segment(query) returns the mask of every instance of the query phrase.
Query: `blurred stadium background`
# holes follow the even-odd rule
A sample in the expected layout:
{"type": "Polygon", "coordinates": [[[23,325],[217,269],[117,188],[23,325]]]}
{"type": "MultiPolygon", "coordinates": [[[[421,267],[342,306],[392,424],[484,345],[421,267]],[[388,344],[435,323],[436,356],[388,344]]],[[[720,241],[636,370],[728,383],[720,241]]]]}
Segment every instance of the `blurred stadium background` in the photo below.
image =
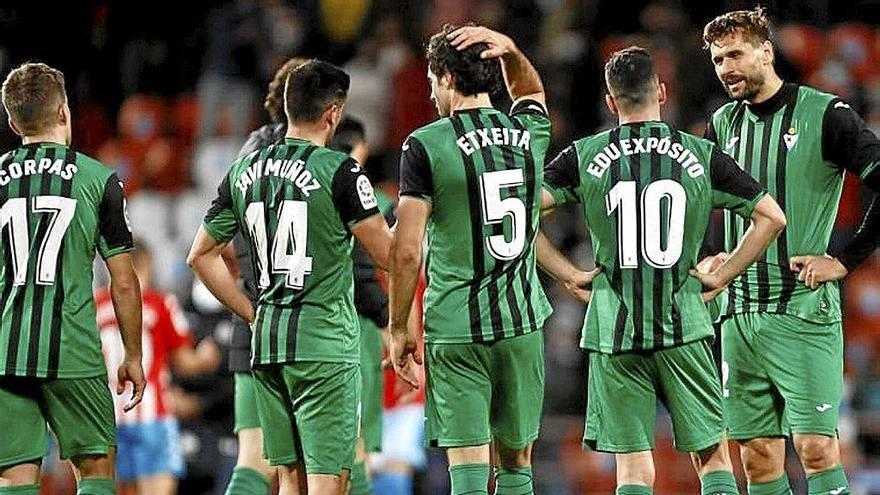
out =
{"type": "MultiPolygon", "coordinates": [[[[663,116],[681,128],[702,134],[706,117],[725,99],[700,42],[702,24],[725,10],[754,7],[752,2],[731,1],[479,0],[274,0],[121,2],[83,1],[53,4],[0,2],[0,74],[25,61],[43,61],[64,71],[74,117],[74,146],[115,168],[126,183],[133,226],[156,254],[156,285],[180,296],[198,340],[211,335],[222,347],[231,337],[230,317],[194,285],[183,260],[205,208],[248,131],[268,119],[260,104],[273,71],[290,56],[320,57],[343,66],[353,77],[347,112],[365,121],[372,154],[367,166],[371,178],[396,197],[397,157],[402,140],[412,129],[435,118],[421,54],[424,38],[445,23],[479,22],[507,32],[527,52],[543,76],[554,123],[554,154],[574,138],[613,124],[603,104],[602,62],[611,51],[634,43],[651,47],[671,95],[663,116]]],[[[764,2],[774,22],[778,64],[786,78],[833,92],[852,103],[877,133],[880,125],[880,1],[789,0],[764,2]]],[[[585,399],[585,365],[577,344],[583,308],[549,284],[556,311],[546,327],[547,394],[542,436],[536,447],[537,492],[557,494],[612,493],[614,482],[613,457],[580,451],[585,399]]],[[[880,261],[875,256],[845,281],[846,393],[840,437],[854,493],[880,493],[880,261]]],[[[175,381],[173,408],[185,427],[183,447],[189,469],[180,494],[222,493],[238,448],[232,433],[232,377],[222,368],[217,374],[175,381]]],[[[658,494],[697,493],[699,486],[686,456],[671,449],[669,420],[661,414],[657,430],[658,494]]],[[[562,210],[545,226],[550,236],[584,267],[592,263],[581,216],[562,210]]],[[[852,233],[870,196],[848,179],[835,233],[836,242],[852,233]]],[[[417,482],[417,493],[444,493],[447,478],[442,454],[433,451],[417,482]]],[[[43,494],[73,494],[68,468],[48,459],[43,494]]],[[[5,151],[17,143],[2,118],[0,144],[5,151]]],[[[789,474],[801,484],[796,463],[789,474]]]]}

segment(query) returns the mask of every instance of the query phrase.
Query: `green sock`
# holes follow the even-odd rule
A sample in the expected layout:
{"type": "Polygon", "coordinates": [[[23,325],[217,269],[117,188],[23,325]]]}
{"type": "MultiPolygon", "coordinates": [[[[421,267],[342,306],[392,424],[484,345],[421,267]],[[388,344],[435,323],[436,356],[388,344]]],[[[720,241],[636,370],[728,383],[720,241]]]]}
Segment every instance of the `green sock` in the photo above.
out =
{"type": "Polygon", "coordinates": [[[350,474],[351,486],[350,495],[373,495],[373,488],[371,479],[367,475],[365,465],[363,461],[354,464],[350,474]]]}
{"type": "Polygon", "coordinates": [[[621,485],[617,486],[615,493],[617,495],[653,495],[653,491],[652,487],[641,485],[626,484],[628,485],[621,485]]]}
{"type": "Polygon", "coordinates": [[[31,485],[3,486],[0,486],[0,495],[39,495],[40,489],[40,484],[33,484],[31,485]]]}
{"type": "Polygon", "coordinates": [[[114,479],[94,478],[84,478],[78,483],[76,495],[115,495],[116,491],[116,485],[114,479]]]}
{"type": "Polygon", "coordinates": [[[463,464],[449,467],[449,471],[451,479],[451,495],[488,495],[488,485],[490,468],[488,464],[463,464]]]}
{"type": "Polygon", "coordinates": [[[750,483],[748,486],[748,495],[792,495],[789,480],[785,473],[781,477],[773,481],[761,483],[750,483]]]}
{"type": "Polygon", "coordinates": [[[494,493],[497,495],[534,495],[532,467],[513,468],[511,469],[498,467],[495,471],[495,482],[496,488],[494,493]]]}
{"type": "Polygon", "coordinates": [[[269,490],[269,480],[259,472],[250,468],[244,467],[235,467],[224,495],[266,495],[269,490]]]}
{"type": "Polygon", "coordinates": [[[837,467],[807,476],[808,495],[844,495],[850,493],[849,486],[843,466],[837,466],[837,467]]]}
{"type": "Polygon", "coordinates": [[[736,482],[732,472],[721,470],[708,472],[701,478],[701,495],[739,495],[736,482]]]}

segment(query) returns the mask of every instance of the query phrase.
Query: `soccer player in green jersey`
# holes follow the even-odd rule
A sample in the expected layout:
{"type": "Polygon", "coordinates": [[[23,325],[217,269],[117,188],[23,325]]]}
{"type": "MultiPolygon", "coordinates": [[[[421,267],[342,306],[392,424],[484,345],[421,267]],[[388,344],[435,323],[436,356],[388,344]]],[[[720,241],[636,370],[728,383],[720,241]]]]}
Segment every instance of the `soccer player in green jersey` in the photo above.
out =
{"type": "MultiPolygon", "coordinates": [[[[608,108],[619,117],[619,127],[576,141],[549,164],[545,173],[543,209],[574,201],[581,204],[591,236],[598,270],[594,275],[581,344],[589,353],[588,401],[584,447],[617,454],[617,494],[640,495],[653,493],[654,467],[651,454],[657,401],[663,402],[672,419],[676,449],[690,453],[702,482],[702,494],[738,494],[723,433],[722,392],[711,351],[712,322],[704,302],[702,281],[710,297],[756,260],[786,224],[781,209],[759,184],[710,141],[680,132],[660,120],[660,108],[665,99],[665,86],[658,81],[650,53],[635,46],[613,54],[605,66],[608,108]],[[694,270],[713,207],[724,208],[750,224],[746,234],[724,263],[707,275],[694,270]]],[[[538,242],[538,263],[555,278],[564,279],[574,268],[541,237],[538,242]]]]}
{"type": "Polygon", "coordinates": [[[543,323],[551,311],[536,273],[534,242],[538,228],[544,159],[550,139],[550,124],[541,77],[509,37],[482,27],[469,26],[458,29],[448,26],[431,38],[427,51],[431,96],[442,118],[413,132],[404,142],[400,170],[400,195],[389,291],[392,362],[400,376],[417,387],[416,368],[422,360],[414,335],[406,329],[422,258],[422,239],[428,231],[427,280],[424,321],[426,348],[426,443],[447,451],[453,494],[487,494],[491,443],[495,442],[496,494],[532,494],[531,447],[538,435],[544,392],[543,323]],[[493,108],[488,95],[501,83],[502,74],[514,105],[508,115],[493,108]]]}
{"type": "Polygon", "coordinates": [[[134,246],[127,218],[122,186],[112,169],[71,149],[71,114],[67,102],[63,73],[44,64],[28,63],[13,70],[2,85],[2,99],[12,130],[22,138],[22,146],[0,156],[0,257],[0,312],[0,494],[35,495],[39,494],[40,462],[46,451],[47,423],[57,437],[61,458],[71,460],[78,478],[77,495],[110,495],[115,493],[114,470],[115,442],[115,415],[98,331],[92,285],[93,261],[97,250],[110,270],[110,290],[125,349],[125,357],[118,369],[118,393],[123,393],[126,381],[134,383],[133,397],[124,410],[129,411],[140,402],[145,384],[141,360],[141,296],[130,253],[134,246]]]}
{"type": "MultiPolygon", "coordinates": [[[[865,126],[858,114],[838,97],[809,87],[782,81],[774,69],[774,47],[770,39],[770,25],[761,8],[750,11],[736,11],[719,16],[704,28],[704,41],[721,84],[733,100],[714,112],[706,136],[739,162],[776,199],[787,215],[788,227],[757,262],[729,286],[722,325],[723,372],[730,438],[740,442],[742,459],[750,485],[750,494],[789,494],[789,485],[784,471],[785,437],[790,435],[806,473],[810,494],[848,494],[848,483],[841,464],[837,435],[837,424],[843,386],[843,341],[838,280],[858,265],[876,246],[877,215],[869,215],[866,225],[841,252],[826,256],[846,172],[856,174],[873,190],[880,190],[880,142],[865,126]]],[[[725,219],[726,243],[728,248],[737,243],[744,233],[744,222],[728,214],[725,219]]]]}
{"type": "Polygon", "coordinates": [[[311,61],[293,70],[286,83],[285,107],[288,123],[285,140],[255,151],[234,161],[194,242],[188,261],[198,276],[222,303],[253,326],[253,367],[260,424],[264,432],[263,453],[271,465],[278,466],[282,494],[298,493],[301,484],[311,494],[342,494],[355,456],[360,388],[359,363],[359,329],[353,301],[352,245],[356,236],[380,267],[386,265],[392,235],[379,211],[371,184],[358,164],[347,155],[325,147],[341,119],[350,77],[337,67],[323,61],[311,61]],[[240,229],[247,241],[260,294],[255,308],[238,286],[221,257],[221,251],[240,229]]]}

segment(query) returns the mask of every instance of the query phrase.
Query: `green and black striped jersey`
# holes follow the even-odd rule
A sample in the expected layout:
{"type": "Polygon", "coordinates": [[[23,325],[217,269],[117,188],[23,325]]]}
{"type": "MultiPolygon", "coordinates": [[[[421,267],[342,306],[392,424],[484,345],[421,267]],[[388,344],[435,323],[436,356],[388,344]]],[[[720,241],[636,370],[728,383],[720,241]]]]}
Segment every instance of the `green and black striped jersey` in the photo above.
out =
{"type": "Polygon", "coordinates": [[[508,115],[489,107],[459,111],[414,131],[404,143],[400,171],[400,195],[423,198],[433,204],[428,226],[427,287],[424,297],[426,341],[434,343],[482,343],[521,335],[540,329],[551,310],[537,275],[534,249],[539,220],[544,161],[550,138],[550,121],[543,106],[532,100],[518,101],[508,115]]]}
{"type": "Polygon", "coordinates": [[[229,242],[240,229],[250,249],[250,257],[259,293],[253,330],[253,365],[261,365],[300,361],[359,362],[359,326],[353,302],[352,235],[349,228],[358,222],[379,212],[372,186],[358,164],[347,155],[299,139],[287,138],[282,142],[259,149],[236,160],[218,190],[218,194],[204,220],[204,229],[219,242],[229,242]]]}
{"type": "Polygon", "coordinates": [[[127,220],[122,186],[112,169],[63,145],[51,143],[35,143],[23,146],[0,156],[0,254],[4,262],[0,269],[0,375],[48,378],[77,378],[99,376],[106,373],[96,319],[93,291],[93,261],[97,250],[105,259],[133,249],[132,235],[127,220]]]}
{"type": "MultiPolygon", "coordinates": [[[[787,219],[787,227],[769,247],[765,254],[729,287],[727,302],[721,309],[728,314],[751,312],[785,313],[818,323],[841,321],[841,303],[837,282],[824,283],[815,291],[797,280],[797,275],[790,270],[789,258],[796,255],[821,255],[827,251],[842,191],[844,170],[849,170],[866,180],[877,173],[880,144],[849,105],[833,95],[820,92],[812,88],[788,83],[766,102],[751,105],[744,102],[729,102],[714,113],[706,135],[738,161],[745,170],[761,183],[783,208],[787,219]]],[[[724,221],[726,248],[731,249],[743,234],[749,223],[727,214],[724,221]]]]}
{"type": "Polygon", "coordinates": [[[756,204],[764,195],[762,188],[728,156],[720,152],[710,141],[677,131],[659,120],[621,125],[611,130],[576,141],[549,164],[545,176],[545,187],[558,204],[576,202],[581,203],[589,230],[597,264],[603,270],[594,280],[591,300],[586,314],[581,345],[585,349],[606,353],[652,350],[679,345],[713,336],[711,319],[701,296],[702,284],[687,272],[695,267],[713,207],[725,208],[747,222],[756,204]]]}

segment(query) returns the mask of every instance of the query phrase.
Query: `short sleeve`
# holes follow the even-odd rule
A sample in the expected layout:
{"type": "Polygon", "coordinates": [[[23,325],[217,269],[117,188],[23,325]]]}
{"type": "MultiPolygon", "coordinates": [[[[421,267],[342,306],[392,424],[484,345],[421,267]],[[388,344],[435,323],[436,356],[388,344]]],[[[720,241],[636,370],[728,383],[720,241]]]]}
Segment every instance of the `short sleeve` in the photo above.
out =
{"type": "Polygon", "coordinates": [[[345,225],[349,228],[358,222],[366,218],[379,213],[378,204],[372,185],[363,170],[354,159],[349,158],[341,164],[334,176],[331,188],[333,201],[345,225]]]}
{"type": "Polygon", "coordinates": [[[229,179],[228,174],[218,188],[217,196],[213,201],[203,220],[203,226],[206,232],[212,237],[219,242],[228,242],[234,237],[238,230],[238,225],[233,210],[233,205],[229,179]]]}
{"type": "Polygon", "coordinates": [[[433,187],[432,174],[428,157],[423,145],[417,138],[410,136],[403,144],[400,161],[400,196],[409,196],[416,197],[430,201],[433,195],[433,187]]]}
{"type": "Polygon", "coordinates": [[[577,152],[574,145],[570,145],[561,152],[546,166],[544,176],[544,188],[553,196],[554,200],[557,205],[578,201],[578,191],[580,183],[577,152]]]}
{"type": "Polygon", "coordinates": [[[551,122],[549,114],[546,107],[538,101],[531,99],[522,99],[515,102],[510,109],[509,116],[525,128],[530,133],[530,144],[533,150],[536,146],[542,146],[546,149],[550,145],[551,129],[551,122]]]}
{"type": "Polygon", "coordinates": [[[715,129],[714,123],[714,119],[710,116],[708,119],[706,127],[704,134],[704,138],[718,145],[718,138],[717,133],[715,129]]]}
{"type": "Polygon", "coordinates": [[[766,193],[762,186],[752,177],[739,167],[737,163],[728,155],[713,147],[710,165],[710,176],[713,192],[713,203],[715,207],[728,209],[744,218],[749,218],[757,203],[764,197],[766,193]]]}
{"type": "Polygon", "coordinates": [[[130,251],[134,248],[133,238],[127,208],[127,204],[124,194],[123,185],[114,172],[105,182],[103,196],[99,208],[99,236],[98,249],[101,256],[106,259],[119,254],[130,251]]]}
{"type": "Polygon", "coordinates": [[[840,99],[835,99],[830,103],[825,112],[823,120],[823,131],[822,146],[823,158],[834,163],[838,168],[843,169],[857,175],[870,187],[876,191],[880,191],[880,141],[874,133],[868,128],[863,120],[851,106],[840,99]]]}

